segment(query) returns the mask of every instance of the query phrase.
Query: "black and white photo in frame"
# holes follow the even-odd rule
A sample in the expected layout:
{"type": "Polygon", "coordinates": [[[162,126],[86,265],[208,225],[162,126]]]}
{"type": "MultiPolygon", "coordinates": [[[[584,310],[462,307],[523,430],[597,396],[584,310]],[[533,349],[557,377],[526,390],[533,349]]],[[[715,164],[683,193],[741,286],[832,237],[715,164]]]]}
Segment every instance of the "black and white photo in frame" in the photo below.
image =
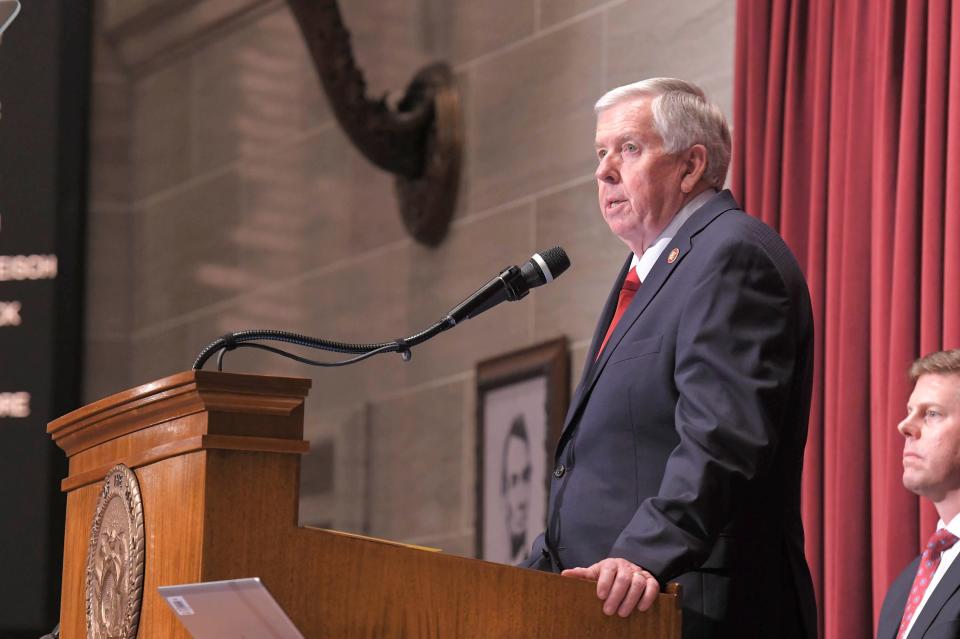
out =
{"type": "Polygon", "coordinates": [[[544,529],[552,457],[569,399],[569,358],[566,340],[562,338],[482,362],[477,367],[477,399],[478,417],[477,440],[478,469],[477,496],[477,556],[482,559],[515,565],[525,559],[535,536],[544,529]]]}

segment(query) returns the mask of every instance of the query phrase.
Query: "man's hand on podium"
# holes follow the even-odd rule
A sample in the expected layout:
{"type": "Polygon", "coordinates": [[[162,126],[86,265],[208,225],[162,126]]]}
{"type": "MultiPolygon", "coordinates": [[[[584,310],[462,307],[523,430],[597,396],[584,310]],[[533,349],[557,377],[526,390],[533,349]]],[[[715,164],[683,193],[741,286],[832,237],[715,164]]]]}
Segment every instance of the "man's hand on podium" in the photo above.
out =
{"type": "Polygon", "coordinates": [[[628,617],[635,609],[646,611],[651,607],[660,591],[659,583],[651,573],[623,558],[607,558],[588,567],[578,567],[565,570],[560,574],[564,576],[593,581],[597,581],[597,597],[604,601],[603,612],[607,615],[618,614],[622,617],[628,617]]]}

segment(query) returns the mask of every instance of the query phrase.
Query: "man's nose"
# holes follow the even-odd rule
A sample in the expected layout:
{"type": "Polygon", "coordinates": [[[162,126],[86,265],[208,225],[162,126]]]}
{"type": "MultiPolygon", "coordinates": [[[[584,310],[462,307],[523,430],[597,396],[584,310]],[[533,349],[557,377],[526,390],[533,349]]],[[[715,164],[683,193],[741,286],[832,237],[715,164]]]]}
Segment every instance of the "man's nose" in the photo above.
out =
{"type": "Polygon", "coordinates": [[[915,415],[909,414],[897,425],[897,429],[900,434],[905,437],[916,437],[919,433],[919,429],[915,415]]]}
{"type": "Polygon", "coordinates": [[[619,180],[619,174],[611,155],[608,155],[600,160],[596,170],[595,175],[597,180],[613,184],[617,183],[619,180]]]}

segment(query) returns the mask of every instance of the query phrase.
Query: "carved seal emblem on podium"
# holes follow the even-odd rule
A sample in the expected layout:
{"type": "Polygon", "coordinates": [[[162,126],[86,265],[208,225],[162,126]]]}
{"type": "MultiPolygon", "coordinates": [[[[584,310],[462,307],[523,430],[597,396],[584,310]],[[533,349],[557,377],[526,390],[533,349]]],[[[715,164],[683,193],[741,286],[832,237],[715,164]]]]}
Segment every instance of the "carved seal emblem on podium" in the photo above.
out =
{"type": "Polygon", "coordinates": [[[138,481],[134,473],[126,465],[117,465],[107,473],[101,489],[90,533],[87,556],[85,589],[87,639],[136,639],[139,621],[144,574],[145,542],[142,504],[138,481]]]}

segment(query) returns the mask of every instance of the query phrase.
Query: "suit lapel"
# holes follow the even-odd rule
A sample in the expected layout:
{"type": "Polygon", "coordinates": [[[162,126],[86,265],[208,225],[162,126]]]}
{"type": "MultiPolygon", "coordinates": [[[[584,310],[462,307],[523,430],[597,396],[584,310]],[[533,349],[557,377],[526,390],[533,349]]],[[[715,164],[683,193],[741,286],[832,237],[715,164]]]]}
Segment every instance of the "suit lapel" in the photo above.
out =
{"type": "Polygon", "coordinates": [[[898,631],[910,589],[919,564],[919,556],[902,571],[890,586],[883,602],[878,623],[877,639],[894,639],[898,631]]]}
{"type": "Polygon", "coordinates": [[[658,294],[674,271],[693,248],[693,237],[723,212],[738,207],[728,191],[723,191],[711,199],[693,214],[683,225],[649,273],[615,329],[599,358],[595,356],[615,310],[621,286],[630,264],[630,257],[623,267],[608,298],[588,352],[583,375],[568,412],[560,442],[559,451],[567,433],[615,348],[654,298],[658,294]],[[671,259],[671,254],[676,250],[676,255],[671,259]]]}
{"type": "MultiPolygon", "coordinates": [[[[571,407],[576,406],[582,393],[586,381],[593,367],[599,347],[615,312],[623,282],[626,277],[632,261],[632,253],[628,255],[619,273],[604,305],[587,354],[587,358],[575,393],[571,403],[571,407]]],[[[572,411],[568,411],[568,420],[572,411]]]]}
{"type": "Polygon", "coordinates": [[[960,588],[960,559],[956,557],[925,603],[910,632],[907,639],[922,637],[946,603],[960,588]]]}

